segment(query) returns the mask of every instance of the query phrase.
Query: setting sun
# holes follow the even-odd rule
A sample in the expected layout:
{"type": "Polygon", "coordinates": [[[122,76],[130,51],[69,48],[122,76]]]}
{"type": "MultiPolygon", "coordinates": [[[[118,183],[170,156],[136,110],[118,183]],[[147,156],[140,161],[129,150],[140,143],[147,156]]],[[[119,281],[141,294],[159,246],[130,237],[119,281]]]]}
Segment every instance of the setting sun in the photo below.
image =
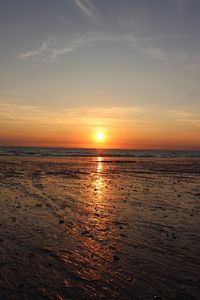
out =
{"type": "Polygon", "coordinates": [[[96,134],[96,137],[97,141],[101,141],[105,138],[104,137],[103,133],[100,132],[96,134]]]}

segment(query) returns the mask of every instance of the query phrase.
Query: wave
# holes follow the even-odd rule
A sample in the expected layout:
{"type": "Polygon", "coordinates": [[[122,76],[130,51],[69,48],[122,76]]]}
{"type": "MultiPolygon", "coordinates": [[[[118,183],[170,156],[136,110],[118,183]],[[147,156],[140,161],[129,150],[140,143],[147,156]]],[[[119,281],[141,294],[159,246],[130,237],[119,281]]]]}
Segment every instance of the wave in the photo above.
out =
{"type": "Polygon", "coordinates": [[[200,151],[178,151],[172,150],[174,151],[166,150],[141,150],[119,149],[88,149],[74,148],[76,149],[68,148],[43,148],[21,147],[0,147],[0,155],[3,156],[22,156],[45,157],[66,157],[70,156],[75,157],[97,157],[101,156],[106,157],[142,158],[174,158],[189,157],[193,158],[197,157],[200,158],[200,151]]]}

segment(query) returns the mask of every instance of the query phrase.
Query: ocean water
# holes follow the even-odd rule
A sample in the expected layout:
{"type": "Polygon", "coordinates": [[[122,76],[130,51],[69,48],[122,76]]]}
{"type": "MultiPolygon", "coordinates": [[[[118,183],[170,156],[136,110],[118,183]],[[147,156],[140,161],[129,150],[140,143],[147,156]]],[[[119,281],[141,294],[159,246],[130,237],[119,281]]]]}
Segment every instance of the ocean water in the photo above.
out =
{"type": "Polygon", "coordinates": [[[0,147],[0,155],[23,156],[46,157],[50,156],[55,157],[66,157],[71,156],[76,157],[96,157],[100,156],[107,157],[116,157],[145,158],[167,158],[196,157],[200,157],[200,151],[191,151],[169,150],[149,150],[115,149],[97,149],[75,148],[52,148],[30,147],[0,147]]]}

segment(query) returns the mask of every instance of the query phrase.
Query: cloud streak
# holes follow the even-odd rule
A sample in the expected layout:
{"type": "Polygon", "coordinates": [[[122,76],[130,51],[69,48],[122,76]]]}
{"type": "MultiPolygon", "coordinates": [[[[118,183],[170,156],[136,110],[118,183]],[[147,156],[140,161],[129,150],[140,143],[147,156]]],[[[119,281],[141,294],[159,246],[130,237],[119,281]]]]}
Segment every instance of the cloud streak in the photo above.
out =
{"type": "Polygon", "coordinates": [[[17,103],[9,103],[1,102],[0,107],[1,117],[7,118],[9,120],[14,118],[26,121],[44,123],[61,124],[65,125],[68,124],[75,125],[80,122],[83,126],[88,126],[95,127],[94,125],[97,120],[99,124],[103,126],[105,123],[118,126],[119,123],[131,126],[142,126],[146,124],[150,125],[161,124],[169,121],[169,119],[173,122],[186,122],[191,123],[191,125],[199,125],[200,120],[198,115],[195,111],[196,107],[192,110],[166,110],[161,107],[156,107],[140,105],[122,106],[98,107],[99,106],[87,107],[67,107],[61,110],[57,110],[53,107],[41,106],[16,102],[17,103]]]}
{"type": "Polygon", "coordinates": [[[31,57],[37,56],[42,53],[46,51],[47,49],[47,43],[44,41],[42,44],[42,46],[40,48],[30,51],[20,54],[19,58],[20,57],[22,59],[28,58],[31,57]]]}
{"type": "Polygon", "coordinates": [[[92,1],[86,0],[74,0],[75,5],[78,7],[82,14],[90,19],[95,20],[95,12],[94,14],[95,9],[94,5],[90,2],[92,1]]]}
{"type": "Polygon", "coordinates": [[[32,50],[27,52],[21,53],[18,57],[18,58],[23,60],[35,58],[44,61],[51,61],[56,58],[62,55],[69,53],[73,51],[77,48],[78,45],[74,45],[77,44],[73,42],[68,45],[64,46],[65,47],[59,46],[54,46],[53,43],[49,42],[48,41],[44,41],[41,47],[37,49],[32,50]]]}
{"type": "Polygon", "coordinates": [[[34,49],[30,51],[22,53],[18,56],[18,58],[23,60],[33,58],[37,58],[45,61],[51,61],[63,55],[77,50],[83,46],[89,43],[91,43],[97,41],[106,41],[119,40],[119,38],[114,37],[107,35],[99,33],[87,33],[89,34],[79,35],[75,35],[71,37],[65,38],[63,38],[63,41],[58,41],[55,39],[47,39],[45,42],[44,40],[41,47],[37,49],[34,49]]]}
{"type": "MultiPolygon", "coordinates": [[[[51,62],[61,57],[61,56],[69,54],[78,50],[89,44],[96,42],[113,43],[119,43],[128,45],[139,54],[162,63],[172,62],[178,65],[182,65],[191,69],[196,70],[199,68],[200,57],[197,51],[185,49],[166,49],[163,45],[163,40],[170,39],[189,39],[192,35],[186,34],[169,34],[154,35],[146,37],[141,35],[139,36],[133,33],[127,33],[129,34],[122,33],[118,34],[98,31],[88,32],[80,34],[74,34],[57,38],[53,37],[49,38],[42,42],[41,47],[19,54],[17,59],[26,60],[31,59],[40,62],[51,62]]],[[[192,34],[193,37],[199,38],[199,34],[195,35],[192,34]]]]}
{"type": "Polygon", "coordinates": [[[62,56],[78,50],[88,44],[96,42],[110,42],[125,43],[131,47],[132,47],[137,51],[142,53],[152,58],[162,61],[167,61],[167,57],[163,50],[157,47],[155,47],[143,43],[142,39],[129,34],[130,35],[118,34],[118,35],[106,33],[95,32],[86,33],[81,35],[76,35],[58,40],[52,38],[47,40],[43,42],[40,48],[36,49],[26,52],[19,54],[18,58],[23,60],[30,59],[37,59],[37,60],[49,62],[62,56]]]}

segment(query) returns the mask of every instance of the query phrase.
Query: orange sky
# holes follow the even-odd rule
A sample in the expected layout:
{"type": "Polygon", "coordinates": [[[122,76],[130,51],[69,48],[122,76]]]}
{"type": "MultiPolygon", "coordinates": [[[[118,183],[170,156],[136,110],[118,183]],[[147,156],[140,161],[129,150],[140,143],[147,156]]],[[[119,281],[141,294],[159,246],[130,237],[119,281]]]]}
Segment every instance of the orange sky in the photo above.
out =
{"type": "Polygon", "coordinates": [[[12,116],[6,120],[6,118],[0,120],[1,128],[1,139],[0,141],[1,145],[31,146],[72,147],[97,148],[121,148],[176,149],[197,149],[200,145],[198,124],[194,123],[192,118],[195,114],[185,114],[182,112],[168,111],[161,109],[138,107],[116,108],[82,109],[76,108],[60,112],[60,111],[55,112],[44,110],[37,108],[37,113],[33,114],[33,107],[14,107],[11,105],[6,108],[6,112],[12,116]],[[96,136],[97,132],[102,132],[105,138],[101,141],[97,141],[96,136]]]}

